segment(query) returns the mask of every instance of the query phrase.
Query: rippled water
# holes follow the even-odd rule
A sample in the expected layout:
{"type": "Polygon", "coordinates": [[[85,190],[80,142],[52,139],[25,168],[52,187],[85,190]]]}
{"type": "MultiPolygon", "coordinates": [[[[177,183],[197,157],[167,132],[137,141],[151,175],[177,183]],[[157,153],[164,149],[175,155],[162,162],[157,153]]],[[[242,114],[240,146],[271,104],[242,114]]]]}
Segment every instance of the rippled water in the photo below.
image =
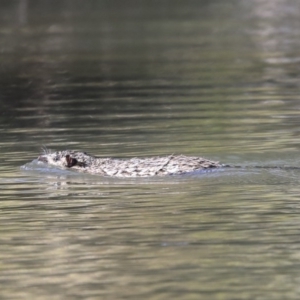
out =
{"type": "Polygon", "coordinates": [[[1,299],[299,299],[300,229],[300,209],[299,198],[300,168],[299,156],[300,63],[299,48],[300,5],[297,0],[269,1],[138,1],[41,1],[37,3],[21,0],[0,5],[0,76],[1,132],[0,224],[1,299]],[[230,168],[167,178],[120,179],[106,178],[41,166],[34,161],[41,151],[41,147],[60,150],[77,148],[102,157],[137,157],[173,154],[198,155],[243,168],[230,168]]]}

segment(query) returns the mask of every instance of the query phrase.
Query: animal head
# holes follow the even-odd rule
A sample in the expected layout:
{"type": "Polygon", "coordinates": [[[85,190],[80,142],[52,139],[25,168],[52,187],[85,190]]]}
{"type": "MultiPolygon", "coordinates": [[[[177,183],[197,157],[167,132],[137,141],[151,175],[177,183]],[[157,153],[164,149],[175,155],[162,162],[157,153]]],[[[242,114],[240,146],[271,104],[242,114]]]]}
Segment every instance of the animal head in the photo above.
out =
{"type": "Polygon", "coordinates": [[[90,162],[93,157],[84,152],[69,150],[51,152],[47,150],[46,152],[44,149],[44,153],[38,157],[38,161],[49,164],[50,165],[59,167],[64,168],[71,168],[73,167],[77,169],[81,169],[86,167],[90,162]]]}

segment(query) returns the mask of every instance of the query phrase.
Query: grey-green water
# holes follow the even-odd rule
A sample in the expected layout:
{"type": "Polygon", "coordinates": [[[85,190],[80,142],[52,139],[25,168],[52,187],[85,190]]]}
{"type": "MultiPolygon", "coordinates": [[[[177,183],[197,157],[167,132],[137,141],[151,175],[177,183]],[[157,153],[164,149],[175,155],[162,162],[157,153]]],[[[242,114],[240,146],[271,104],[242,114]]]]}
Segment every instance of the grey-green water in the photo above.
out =
{"type": "Polygon", "coordinates": [[[300,171],[285,169],[256,169],[251,166],[300,166],[299,156],[300,62],[300,5],[297,0],[209,1],[31,1],[20,1],[0,3],[0,151],[1,155],[0,172],[0,299],[269,299],[299,299],[300,263],[300,171]],[[250,166],[244,169],[229,169],[180,177],[119,180],[42,167],[30,162],[37,157],[42,146],[54,149],[77,149],[105,157],[124,157],[162,155],[173,153],[202,156],[228,164],[250,166]]]}

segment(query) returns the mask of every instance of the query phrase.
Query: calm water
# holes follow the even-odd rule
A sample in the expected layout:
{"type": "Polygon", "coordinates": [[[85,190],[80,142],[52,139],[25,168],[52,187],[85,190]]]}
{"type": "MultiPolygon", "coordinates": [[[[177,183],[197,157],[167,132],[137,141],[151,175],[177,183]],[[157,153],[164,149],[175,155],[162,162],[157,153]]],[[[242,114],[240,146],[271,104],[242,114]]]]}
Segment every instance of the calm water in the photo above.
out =
{"type": "Polygon", "coordinates": [[[296,299],[300,298],[300,169],[256,169],[251,166],[300,166],[299,142],[300,78],[300,2],[296,0],[162,1],[32,1],[20,0],[0,4],[0,134],[1,171],[0,186],[0,299],[11,299],[296,299]],[[180,177],[119,180],[42,167],[30,162],[39,155],[42,146],[57,150],[80,149],[99,156],[124,157],[176,154],[199,155],[229,164],[245,166],[241,169],[229,169],[180,177]]]}

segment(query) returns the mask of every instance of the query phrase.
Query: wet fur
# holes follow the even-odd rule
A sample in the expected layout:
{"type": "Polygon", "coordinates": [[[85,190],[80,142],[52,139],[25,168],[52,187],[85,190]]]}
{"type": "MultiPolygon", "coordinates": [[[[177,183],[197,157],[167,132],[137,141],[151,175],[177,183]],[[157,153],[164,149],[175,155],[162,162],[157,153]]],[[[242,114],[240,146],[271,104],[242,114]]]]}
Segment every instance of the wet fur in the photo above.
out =
{"type": "Polygon", "coordinates": [[[47,148],[43,148],[43,154],[38,157],[38,161],[62,168],[68,168],[92,174],[97,174],[105,176],[120,177],[140,177],[161,176],[181,174],[195,171],[222,167],[223,165],[218,162],[212,161],[199,157],[192,157],[181,155],[173,155],[162,157],[137,158],[125,159],[99,158],[88,154],[84,152],[70,150],[60,151],[51,151],[47,148]]]}

